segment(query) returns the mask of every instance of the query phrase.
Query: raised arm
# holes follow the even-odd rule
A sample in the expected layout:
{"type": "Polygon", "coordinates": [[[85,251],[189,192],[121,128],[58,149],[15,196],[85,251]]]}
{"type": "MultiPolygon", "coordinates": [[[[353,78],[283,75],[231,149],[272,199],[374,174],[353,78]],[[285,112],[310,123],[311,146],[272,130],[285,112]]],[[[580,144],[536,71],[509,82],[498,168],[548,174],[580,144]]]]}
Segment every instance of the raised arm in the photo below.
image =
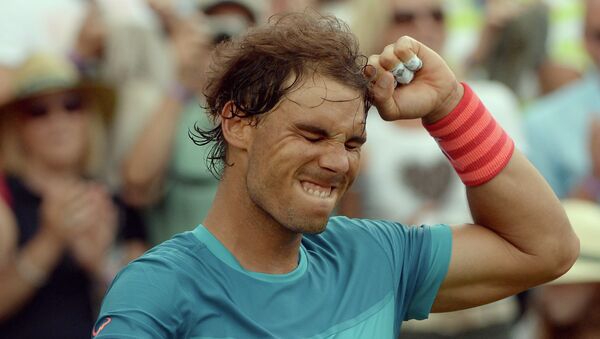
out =
{"type": "MultiPolygon", "coordinates": [[[[444,150],[467,185],[467,194],[475,225],[453,225],[453,238],[452,255],[448,274],[441,287],[433,307],[434,312],[457,310],[491,302],[553,279],[565,273],[573,263],[578,255],[579,243],[558,200],[548,185],[523,155],[517,150],[513,150],[510,140],[502,141],[490,131],[487,141],[499,146],[506,145],[498,154],[505,159],[489,176],[478,176],[473,181],[465,173],[464,163],[455,159],[461,157],[448,149],[444,150]]],[[[427,47],[408,37],[402,37],[395,44],[387,46],[381,54],[370,57],[369,62],[378,71],[366,70],[367,75],[373,76],[375,104],[384,120],[422,118],[424,124],[444,148],[444,133],[453,138],[462,145],[481,145],[487,132],[474,125],[478,118],[464,119],[478,99],[460,84],[441,58],[427,47]],[[416,54],[423,62],[423,68],[417,72],[414,79],[409,85],[394,87],[394,77],[390,72],[400,61],[408,62],[416,54]]],[[[482,155],[481,162],[470,162],[469,168],[489,160],[482,155]]]]}
{"type": "Polygon", "coordinates": [[[139,206],[146,206],[153,203],[159,198],[162,191],[162,185],[171,159],[175,137],[181,118],[182,110],[190,103],[196,103],[197,97],[204,84],[204,69],[210,46],[208,35],[202,28],[202,19],[201,14],[197,13],[190,17],[181,17],[173,6],[164,4],[164,1],[153,1],[148,1],[168,33],[174,56],[175,68],[177,72],[177,82],[166,93],[153,115],[145,126],[123,162],[122,173],[124,185],[124,198],[130,205],[139,206]]]}
{"type": "Polygon", "coordinates": [[[122,168],[123,186],[123,197],[130,204],[134,206],[147,206],[156,200],[160,194],[163,181],[171,156],[171,152],[183,104],[177,98],[165,97],[154,114],[150,119],[133,146],[129,154],[125,157],[122,168]]]}

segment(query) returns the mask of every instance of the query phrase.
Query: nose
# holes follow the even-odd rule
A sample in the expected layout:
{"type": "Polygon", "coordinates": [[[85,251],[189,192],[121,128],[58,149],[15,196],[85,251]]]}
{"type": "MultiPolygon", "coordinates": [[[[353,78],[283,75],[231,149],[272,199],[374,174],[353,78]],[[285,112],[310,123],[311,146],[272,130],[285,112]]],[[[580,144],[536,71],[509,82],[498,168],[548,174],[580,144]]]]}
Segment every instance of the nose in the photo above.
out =
{"type": "Polygon", "coordinates": [[[327,146],[327,151],[319,157],[319,166],[335,173],[345,173],[349,171],[350,167],[350,161],[348,152],[346,149],[344,144],[337,143],[327,146]]]}
{"type": "Polygon", "coordinates": [[[69,119],[71,115],[65,108],[59,106],[53,105],[53,106],[49,108],[48,117],[48,121],[51,122],[62,123],[66,121],[70,121],[70,119],[69,119]]]}

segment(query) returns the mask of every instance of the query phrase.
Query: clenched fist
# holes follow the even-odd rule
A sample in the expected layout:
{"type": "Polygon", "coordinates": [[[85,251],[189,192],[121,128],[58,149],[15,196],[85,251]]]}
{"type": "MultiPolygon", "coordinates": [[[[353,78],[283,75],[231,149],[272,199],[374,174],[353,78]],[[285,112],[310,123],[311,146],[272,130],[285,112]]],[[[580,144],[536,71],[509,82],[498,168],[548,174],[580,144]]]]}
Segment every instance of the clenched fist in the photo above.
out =
{"type": "Polygon", "coordinates": [[[463,94],[463,88],[445,62],[439,55],[429,48],[412,38],[405,36],[400,38],[393,44],[386,46],[380,55],[371,55],[364,73],[371,78],[374,84],[372,91],[374,98],[374,104],[377,108],[379,113],[384,120],[390,120],[422,118],[425,123],[431,123],[440,119],[451,111],[458,104],[463,94]],[[422,62],[422,67],[416,72],[411,82],[406,85],[397,84],[391,71],[401,62],[410,64],[416,55],[422,62]]]}

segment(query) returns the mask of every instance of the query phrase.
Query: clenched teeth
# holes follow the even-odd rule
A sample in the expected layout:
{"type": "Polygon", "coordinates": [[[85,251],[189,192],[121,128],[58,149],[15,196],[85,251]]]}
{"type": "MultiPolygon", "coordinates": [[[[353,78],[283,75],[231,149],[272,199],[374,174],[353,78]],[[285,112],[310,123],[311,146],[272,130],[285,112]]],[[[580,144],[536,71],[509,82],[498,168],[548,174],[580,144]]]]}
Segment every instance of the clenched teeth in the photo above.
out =
{"type": "Polygon", "coordinates": [[[311,183],[303,181],[302,184],[304,191],[316,197],[323,198],[327,198],[331,196],[332,188],[330,187],[325,187],[311,183]]]}

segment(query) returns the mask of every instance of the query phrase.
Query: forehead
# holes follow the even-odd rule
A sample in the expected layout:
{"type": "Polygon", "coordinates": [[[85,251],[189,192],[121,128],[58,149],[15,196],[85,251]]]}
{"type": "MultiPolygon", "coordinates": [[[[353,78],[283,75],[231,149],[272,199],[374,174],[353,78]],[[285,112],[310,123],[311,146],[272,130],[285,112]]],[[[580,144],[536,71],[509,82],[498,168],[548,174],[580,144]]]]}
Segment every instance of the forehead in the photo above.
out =
{"type": "Polygon", "coordinates": [[[351,128],[355,126],[363,127],[366,120],[366,114],[364,111],[364,97],[358,90],[353,89],[334,80],[316,74],[312,76],[307,76],[302,85],[298,88],[287,94],[276,110],[282,113],[279,117],[289,122],[312,122],[327,126],[327,125],[351,128]]]}

